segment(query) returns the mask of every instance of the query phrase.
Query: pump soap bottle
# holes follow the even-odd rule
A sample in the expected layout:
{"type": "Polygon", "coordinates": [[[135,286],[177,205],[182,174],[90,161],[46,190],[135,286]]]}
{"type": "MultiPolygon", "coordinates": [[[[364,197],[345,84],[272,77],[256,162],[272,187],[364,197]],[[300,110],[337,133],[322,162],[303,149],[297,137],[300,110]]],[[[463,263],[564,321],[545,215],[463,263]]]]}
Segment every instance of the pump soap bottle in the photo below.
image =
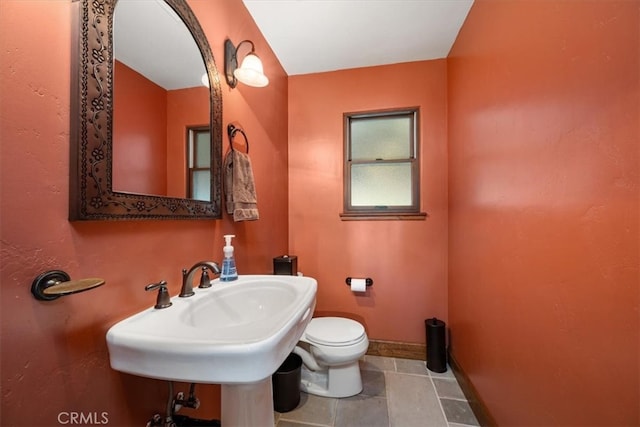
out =
{"type": "Polygon", "coordinates": [[[237,275],[236,265],[234,257],[234,248],[231,244],[231,239],[236,235],[224,235],[225,245],[223,249],[224,255],[220,277],[220,280],[223,282],[233,281],[238,279],[238,273],[237,275]]]}

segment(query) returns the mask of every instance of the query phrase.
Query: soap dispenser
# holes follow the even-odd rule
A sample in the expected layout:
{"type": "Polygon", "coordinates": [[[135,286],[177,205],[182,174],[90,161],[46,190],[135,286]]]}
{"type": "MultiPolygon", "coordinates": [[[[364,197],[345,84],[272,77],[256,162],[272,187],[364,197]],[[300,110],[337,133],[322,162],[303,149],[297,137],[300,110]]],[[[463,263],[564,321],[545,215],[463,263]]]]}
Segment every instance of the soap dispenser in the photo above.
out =
{"type": "Polygon", "coordinates": [[[224,255],[220,277],[220,280],[224,282],[232,281],[238,279],[238,273],[237,275],[236,265],[234,257],[234,248],[231,244],[231,239],[236,235],[224,235],[225,245],[223,249],[224,255]]]}

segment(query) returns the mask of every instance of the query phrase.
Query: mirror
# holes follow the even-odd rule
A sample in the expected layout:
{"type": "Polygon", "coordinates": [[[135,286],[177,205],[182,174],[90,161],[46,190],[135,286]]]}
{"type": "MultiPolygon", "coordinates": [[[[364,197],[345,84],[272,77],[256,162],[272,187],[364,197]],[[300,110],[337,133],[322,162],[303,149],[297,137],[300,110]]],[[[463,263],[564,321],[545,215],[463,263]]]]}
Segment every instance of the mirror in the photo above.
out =
{"type": "MultiPolygon", "coordinates": [[[[118,0],[114,10],[113,25],[113,45],[114,65],[113,88],[112,186],[114,191],[206,200],[210,200],[209,188],[204,196],[189,190],[194,187],[192,178],[210,171],[198,170],[195,175],[189,170],[197,166],[188,160],[203,152],[186,130],[209,128],[209,87],[205,64],[192,34],[172,8],[162,0],[118,0]]],[[[206,131],[206,146],[210,147],[210,134],[206,131]]],[[[209,166],[209,154],[204,165],[209,166]]],[[[207,175],[207,187],[210,179],[207,175]]]]}
{"type": "MultiPolygon", "coordinates": [[[[209,44],[195,16],[184,0],[127,1],[123,0],[82,0],[74,3],[75,51],[71,55],[79,58],[72,73],[72,105],[70,183],[70,220],[221,218],[221,187],[222,101],[219,77],[209,44]],[[191,82],[181,88],[177,82],[162,96],[170,100],[161,119],[146,112],[135,101],[148,100],[148,96],[125,95],[118,79],[132,70],[139,75],[146,73],[138,63],[150,64],[164,54],[153,52],[153,46],[167,45],[151,37],[146,23],[163,32],[175,31],[163,26],[150,8],[141,12],[144,17],[133,19],[133,25],[124,23],[120,15],[126,12],[128,3],[159,10],[168,20],[181,23],[177,30],[192,35],[192,46],[200,52],[191,55],[200,61],[186,68],[191,72],[191,82]],[[209,200],[188,199],[186,191],[189,173],[186,166],[189,154],[188,143],[191,128],[198,130],[198,146],[202,146],[202,134],[210,138],[210,145],[203,151],[209,158],[209,191],[203,191],[201,177],[199,189],[209,200]],[[166,134],[152,143],[148,132],[135,127],[145,120],[152,123],[166,121],[166,134]],[[146,39],[143,49],[151,58],[139,58],[127,51],[141,39],[146,39]],[[168,113],[172,109],[184,112],[185,103],[198,114],[174,119],[181,114],[168,113]],[[133,39],[122,38],[115,33],[121,28],[133,33],[133,39]],[[203,73],[208,77],[209,89],[203,85],[203,73]],[[168,116],[175,117],[171,124],[168,116]],[[127,106],[130,110],[120,111],[127,106]]],[[[168,77],[177,77],[179,72],[171,69],[168,77]]],[[[159,68],[166,69],[172,64],[165,64],[159,68]]]]}

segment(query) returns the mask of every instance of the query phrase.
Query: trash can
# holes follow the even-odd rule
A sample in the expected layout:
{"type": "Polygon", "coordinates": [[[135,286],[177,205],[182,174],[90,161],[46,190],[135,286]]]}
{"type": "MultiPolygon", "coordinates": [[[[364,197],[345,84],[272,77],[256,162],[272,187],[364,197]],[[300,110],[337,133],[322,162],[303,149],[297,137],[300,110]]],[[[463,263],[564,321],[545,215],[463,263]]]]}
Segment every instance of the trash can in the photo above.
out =
{"type": "Polygon", "coordinates": [[[439,373],[447,372],[446,338],[446,323],[436,318],[425,319],[426,335],[426,361],[427,369],[439,373]]]}
{"type": "Polygon", "coordinates": [[[274,410],[278,412],[288,412],[296,408],[300,401],[301,370],[302,360],[298,354],[291,353],[285,360],[272,377],[272,381],[274,410]]]}

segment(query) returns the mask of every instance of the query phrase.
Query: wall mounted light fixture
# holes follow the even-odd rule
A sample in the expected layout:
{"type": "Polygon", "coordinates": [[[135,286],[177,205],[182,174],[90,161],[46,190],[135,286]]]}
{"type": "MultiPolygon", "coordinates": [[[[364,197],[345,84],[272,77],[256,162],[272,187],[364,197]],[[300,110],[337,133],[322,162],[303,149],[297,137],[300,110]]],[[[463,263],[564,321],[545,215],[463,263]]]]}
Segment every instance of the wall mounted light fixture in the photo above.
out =
{"type": "Polygon", "coordinates": [[[262,87],[267,86],[269,82],[268,78],[264,75],[262,63],[255,53],[255,48],[253,42],[249,40],[242,40],[236,48],[228,38],[225,42],[225,74],[228,85],[232,88],[236,87],[238,81],[250,86],[257,87],[262,87]],[[251,44],[251,51],[246,55],[242,61],[240,68],[238,68],[238,52],[241,46],[246,43],[251,44]]]}

